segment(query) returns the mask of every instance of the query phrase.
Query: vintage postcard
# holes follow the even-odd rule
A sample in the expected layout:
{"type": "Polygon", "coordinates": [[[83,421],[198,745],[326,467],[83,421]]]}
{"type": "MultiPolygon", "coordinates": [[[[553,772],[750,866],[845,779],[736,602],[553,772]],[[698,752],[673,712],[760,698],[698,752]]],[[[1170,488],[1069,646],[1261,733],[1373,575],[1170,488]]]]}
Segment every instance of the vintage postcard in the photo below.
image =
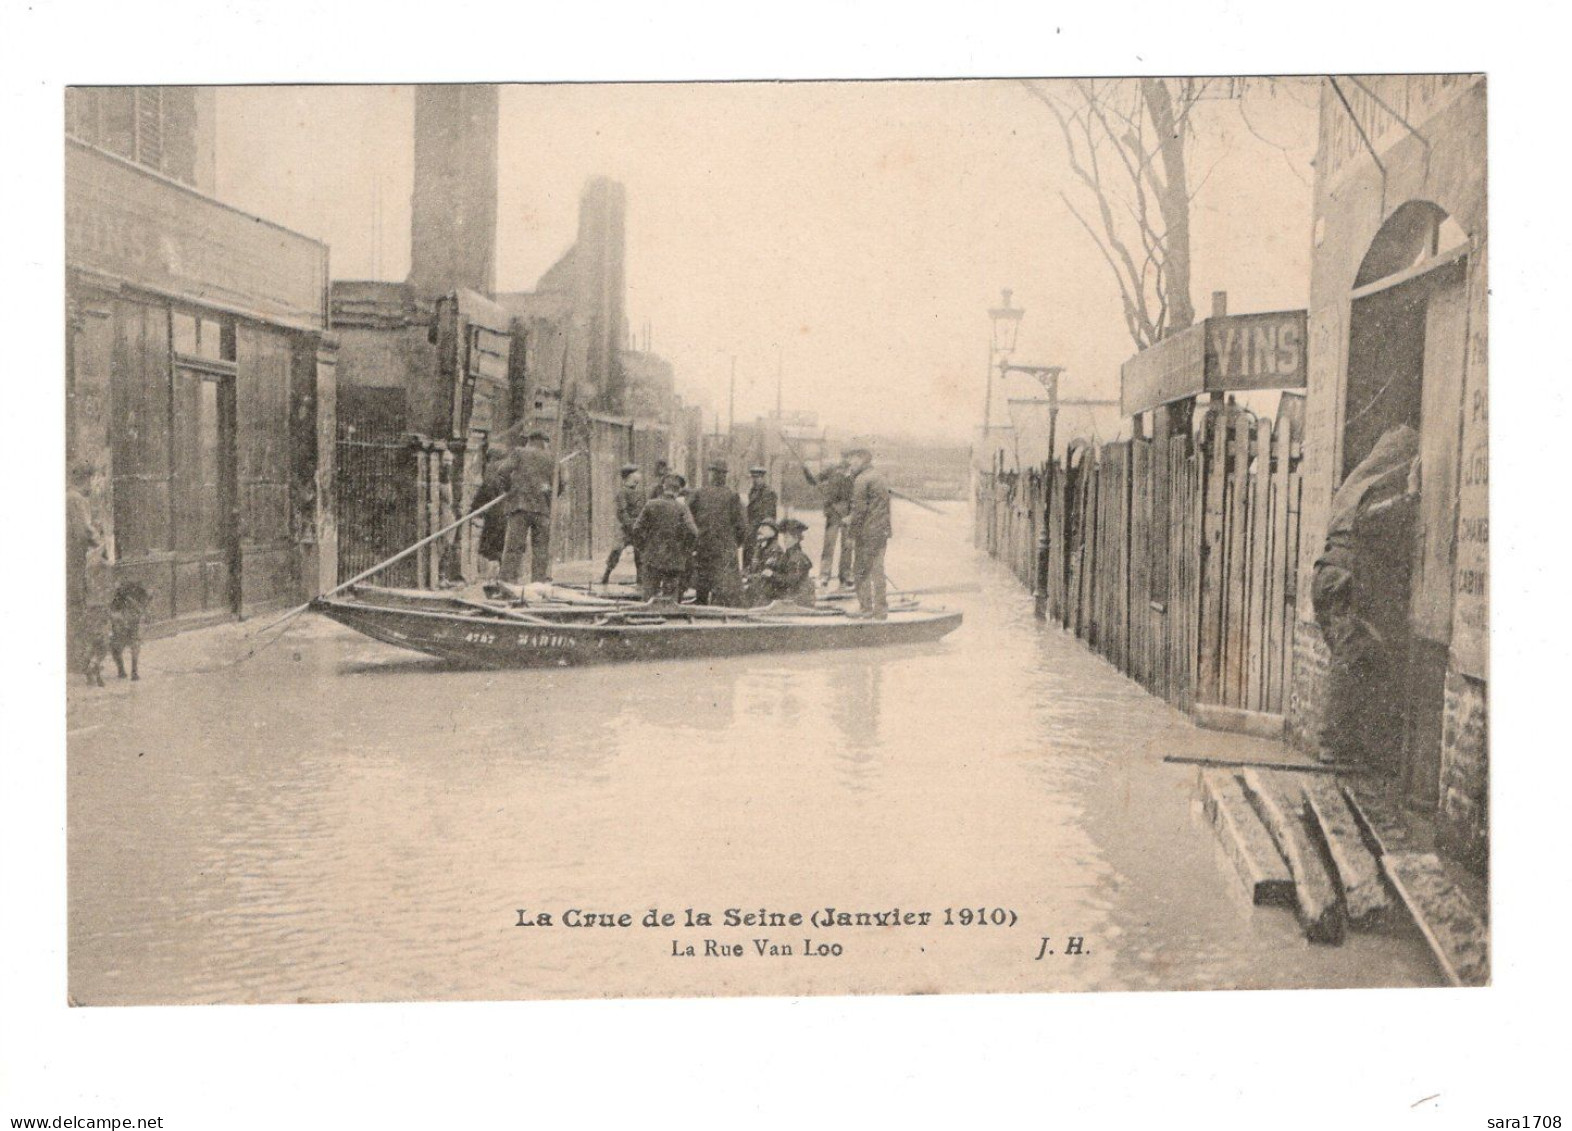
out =
{"type": "Polygon", "coordinates": [[[1490,979],[1487,81],[1482,74],[1451,73],[920,81],[388,86],[71,86],[64,94],[68,946],[69,996],[77,1006],[1486,985],[1490,979]]]}

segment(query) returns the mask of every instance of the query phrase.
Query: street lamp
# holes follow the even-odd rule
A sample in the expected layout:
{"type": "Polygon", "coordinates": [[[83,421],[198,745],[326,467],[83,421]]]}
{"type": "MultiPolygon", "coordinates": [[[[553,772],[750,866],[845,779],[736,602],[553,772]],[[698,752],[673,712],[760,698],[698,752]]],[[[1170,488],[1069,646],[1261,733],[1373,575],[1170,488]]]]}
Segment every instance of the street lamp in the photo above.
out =
{"type": "Polygon", "coordinates": [[[1002,292],[1002,302],[1000,307],[990,309],[989,313],[992,323],[992,334],[993,350],[997,353],[1011,353],[1015,347],[1016,339],[1020,322],[1024,314],[1024,309],[1012,306],[1012,290],[1005,288],[1002,292]]]}
{"type": "Polygon", "coordinates": [[[992,393],[996,357],[1002,358],[1014,351],[1020,322],[1024,315],[1024,309],[1012,305],[1013,290],[1003,289],[1001,306],[989,309],[991,324],[991,335],[982,426],[982,441],[984,448],[989,450],[992,461],[990,441],[992,393]]]}

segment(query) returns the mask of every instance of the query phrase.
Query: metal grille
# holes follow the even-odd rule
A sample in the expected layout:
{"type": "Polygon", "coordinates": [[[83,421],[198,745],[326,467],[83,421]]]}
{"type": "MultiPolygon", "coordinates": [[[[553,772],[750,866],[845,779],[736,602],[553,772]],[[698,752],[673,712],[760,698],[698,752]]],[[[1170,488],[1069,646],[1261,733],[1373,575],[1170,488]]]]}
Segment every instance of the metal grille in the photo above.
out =
{"type": "MultiPolygon", "coordinates": [[[[416,542],[419,505],[417,451],[406,441],[356,440],[342,428],[336,445],[339,581],[345,581],[416,542]]],[[[418,564],[414,555],[387,568],[373,579],[377,584],[414,587],[418,582],[418,564]]]]}

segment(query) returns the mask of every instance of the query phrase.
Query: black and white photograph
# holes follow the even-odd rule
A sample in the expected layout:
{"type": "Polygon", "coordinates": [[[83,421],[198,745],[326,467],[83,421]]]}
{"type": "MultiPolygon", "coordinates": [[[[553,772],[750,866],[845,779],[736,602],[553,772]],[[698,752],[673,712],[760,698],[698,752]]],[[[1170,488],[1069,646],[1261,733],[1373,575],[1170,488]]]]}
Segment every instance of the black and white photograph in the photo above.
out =
{"type": "Polygon", "coordinates": [[[70,87],[66,93],[70,987],[80,1005],[621,996],[1481,985],[1488,982],[1486,81],[1476,74],[837,83],[362,87],[70,87]],[[1051,271],[1020,255],[1051,245],[1051,271]]]}
{"type": "MultiPolygon", "coordinates": [[[[415,1089],[507,1062],[506,1074],[456,1096],[458,1122],[488,1122],[479,1097],[516,1085],[521,1120],[550,1055],[631,1105],[636,1070],[675,1089],[710,1041],[744,1064],[714,1095],[790,1095],[810,1120],[815,1069],[775,1077],[748,1042],[818,1032],[830,1076],[855,1078],[859,1049],[934,1089],[953,1063],[933,1040],[1011,1049],[1013,1079],[1067,1047],[1096,1070],[1048,1069],[1080,1098],[1156,1055],[1174,1077],[1123,1097],[1145,1113],[1217,1101],[1216,1126],[1255,1125],[1285,1103],[1308,1125],[1559,1127],[1552,1084],[1457,1093],[1465,1048],[1536,1064],[1498,1040],[1505,1004],[1557,984],[1527,970],[1527,920],[1558,902],[1554,821],[1525,815],[1513,765],[1560,761],[1513,714],[1561,669],[1553,577],[1524,553],[1552,533],[1556,476],[1515,463],[1555,449],[1561,392],[1503,436],[1502,582],[1491,585],[1490,319],[1508,336],[1551,302],[1504,246],[1491,273],[1490,218],[1520,227],[1527,170],[1496,148],[1529,128],[1497,55],[1365,51],[1305,50],[1153,53],[1156,36],[1131,29],[1125,53],[1095,55],[1057,13],[990,24],[989,36],[1038,35],[1042,51],[847,65],[890,24],[848,11],[845,35],[773,66],[666,59],[658,14],[606,21],[606,56],[546,61],[547,21],[510,69],[502,42],[531,23],[428,12],[432,66],[406,64],[421,29],[353,26],[346,9],[284,54],[131,65],[38,64],[43,158],[20,290],[42,292],[13,375],[43,421],[17,466],[30,516],[16,518],[13,652],[28,683],[4,681],[14,732],[5,899],[37,953],[6,976],[47,1005],[18,1097],[11,1126],[277,1126],[292,1110],[287,1086],[228,1123],[218,1108],[159,1108],[155,1090],[59,1082],[61,1044],[125,1052],[121,1078],[291,1079],[250,1059],[263,1041],[303,1080],[332,1077],[328,1048],[399,1084],[364,1108],[378,1126],[441,1119],[415,1089]],[[1492,634],[1492,594],[1523,602],[1548,619],[1492,634]]],[[[1096,1100],[1039,1109],[1093,1119],[1096,1100]]]]}

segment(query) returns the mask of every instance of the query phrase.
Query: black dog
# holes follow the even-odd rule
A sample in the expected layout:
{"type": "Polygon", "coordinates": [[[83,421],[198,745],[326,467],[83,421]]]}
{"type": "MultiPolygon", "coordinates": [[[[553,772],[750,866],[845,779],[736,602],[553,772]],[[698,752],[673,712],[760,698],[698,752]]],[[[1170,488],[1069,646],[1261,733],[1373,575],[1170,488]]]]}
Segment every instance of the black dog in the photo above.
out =
{"type": "Polygon", "coordinates": [[[86,664],[86,676],[90,685],[103,686],[102,663],[106,653],[113,657],[119,678],[127,677],[122,654],[129,649],[131,662],[130,677],[133,681],[140,680],[138,669],[141,641],[141,627],[149,599],[144,587],[134,582],[125,582],[117,586],[109,604],[107,624],[101,621],[92,628],[86,664]]]}

